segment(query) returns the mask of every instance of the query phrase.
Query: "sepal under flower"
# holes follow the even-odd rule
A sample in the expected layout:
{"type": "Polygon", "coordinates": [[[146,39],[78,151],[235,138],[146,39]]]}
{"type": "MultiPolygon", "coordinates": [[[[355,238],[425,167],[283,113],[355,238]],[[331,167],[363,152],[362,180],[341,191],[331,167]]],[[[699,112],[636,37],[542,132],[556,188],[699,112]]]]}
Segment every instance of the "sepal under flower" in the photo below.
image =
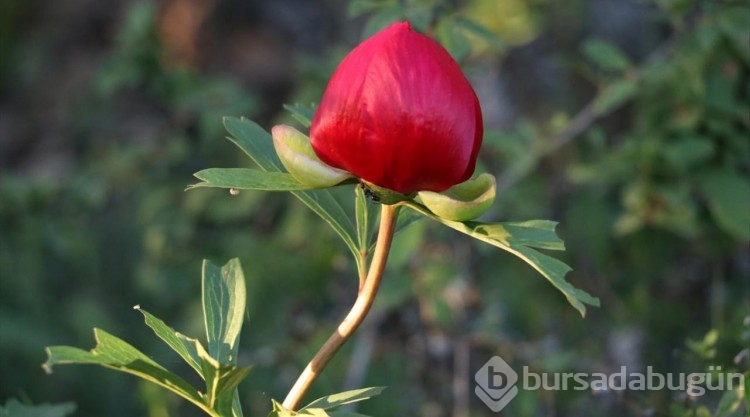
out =
{"type": "Polygon", "coordinates": [[[290,126],[284,125],[278,125],[273,127],[271,132],[275,149],[279,158],[286,169],[293,177],[301,183],[317,188],[326,188],[340,183],[352,176],[348,172],[328,166],[319,159],[312,148],[309,137],[290,126]]]}
{"type": "Polygon", "coordinates": [[[418,196],[422,203],[426,207],[436,215],[444,219],[456,221],[468,221],[481,215],[492,205],[496,194],[496,181],[494,177],[486,172],[477,177],[456,185],[441,193],[426,191],[419,192],[418,196]]]}

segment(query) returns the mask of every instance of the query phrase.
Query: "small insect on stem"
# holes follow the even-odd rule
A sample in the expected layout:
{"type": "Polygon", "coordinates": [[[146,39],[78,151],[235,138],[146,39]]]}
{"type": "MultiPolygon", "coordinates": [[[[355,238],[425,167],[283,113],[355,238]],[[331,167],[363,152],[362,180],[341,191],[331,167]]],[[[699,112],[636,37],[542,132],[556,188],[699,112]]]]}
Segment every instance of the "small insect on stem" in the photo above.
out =
{"type": "Polygon", "coordinates": [[[241,192],[238,189],[234,188],[230,188],[230,190],[229,191],[232,196],[235,196],[239,194],[241,192]]]}
{"type": "Polygon", "coordinates": [[[360,186],[363,190],[366,197],[367,197],[372,201],[376,203],[379,203],[381,199],[379,195],[378,195],[367,186],[364,182],[360,182],[360,186]]]}

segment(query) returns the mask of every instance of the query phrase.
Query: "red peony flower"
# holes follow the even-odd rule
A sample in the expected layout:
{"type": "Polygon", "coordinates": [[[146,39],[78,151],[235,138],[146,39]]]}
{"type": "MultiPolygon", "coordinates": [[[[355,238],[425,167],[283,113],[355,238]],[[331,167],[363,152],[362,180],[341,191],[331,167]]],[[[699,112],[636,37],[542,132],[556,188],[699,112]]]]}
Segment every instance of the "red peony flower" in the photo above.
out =
{"type": "Polygon", "coordinates": [[[444,48],[428,37],[412,30],[408,21],[392,25],[361,43],[344,58],[331,79],[313,119],[310,132],[312,147],[319,158],[328,165],[348,171],[366,182],[404,194],[425,190],[440,192],[470,178],[473,172],[483,133],[481,109],[475,93],[458,65],[444,48]]]}

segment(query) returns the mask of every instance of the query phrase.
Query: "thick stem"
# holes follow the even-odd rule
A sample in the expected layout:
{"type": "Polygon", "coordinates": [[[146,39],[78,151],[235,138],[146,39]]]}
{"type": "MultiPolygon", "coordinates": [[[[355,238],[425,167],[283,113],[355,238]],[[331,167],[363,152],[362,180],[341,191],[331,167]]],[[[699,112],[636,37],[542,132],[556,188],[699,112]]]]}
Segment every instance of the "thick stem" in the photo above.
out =
{"type": "Polygon", "coordinates": [[[323,369],[344,343],[348,340],[364,319],[369,311],[379,287],[382,278],[396,225],[396,219],[399,207],[395,205],[387,205],[383,204],[381,209],[380,226],[371,264],[364,282],[359,291],[356,301],[347,315],[337,328],[308,364],[288,394],[283,403],[284,407],[293,410],[297,408],[304,395],[323,369]]]}

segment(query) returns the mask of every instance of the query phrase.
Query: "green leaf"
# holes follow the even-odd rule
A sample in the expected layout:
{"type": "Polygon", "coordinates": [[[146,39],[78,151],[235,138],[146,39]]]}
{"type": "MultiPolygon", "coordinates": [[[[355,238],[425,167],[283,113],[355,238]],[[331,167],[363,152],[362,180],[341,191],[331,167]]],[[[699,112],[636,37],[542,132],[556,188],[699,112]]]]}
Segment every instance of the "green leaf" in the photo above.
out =
{"type": "Polygon", "coordinates": [[[348,8],[348,13],[350,17],[355,17],[365,13],[370,12],[376,10],[384,5],[384,0],[354,0],[349,3],[348,8]]]}
{"type": "Polygon", "coordinates": [[[243,414],[240,408],[238,393],[234,389],[247,375],[251,367],[238,367],[231,365],[221,364],[209,354],[198,340],[187,337],[175,331],[159,319],[137,306],[135,307],[145,316],[147,325],[154,330],[157,336],[164,341],[198,372],[206,383],[206,402],[208,406],[213,408],[223,415],[231,415],[233,411],[235,416],[239,417],[243,414]]]}
{"type": "MultiPolygon", "coordinates": [[[[262,170],[272,172],[281,172],[282,165],[275,151],[271,136],[259,126],[250,120],[228,117],[224,119],[226,129],[233,137],[229,139],[246,153],[262,170]]],[[[292,191],[293,195],[298,198],[314,212],[330,225],[343,240],[352,253],[357,257],[358,247],[356,240],[357,233],[354,225],[342,207],[328,190],[312,190],[310,191],[292,191]]]]}
{"type": "Polygon", "coordinates": [[[678,169],[683,170],[687,169],[710,158],[715,153],[715,145],[709,138],[701,137],[686,137],[674,142],[665,144],[663,149],[664,157],[670,165],[678,169]]]}
{"type": "Polygon", "coordinates": [[[239,392],[238,390],[234,390],[232,405],[232,412],[233,417],[243,417],[243,414],[240,401],[239,392]]]}
{"type": "Polygon", "coordinates": [[[143,314],[147,325],[153,330],[155,334],[184,359],[199,375],[203,376],[200,356],[198,352],[202,347],[199,341],[181,334],[167,325],[161,320],[157,318],[145,310],[141,309],[140,306],[133,307],[143,314]]]}
{"type": "Polygon", "coordinates": [[[9,399],[4,406],[0,406],[0,417],[64,417],[72,414],[76,409],[75,403],[68,403],[50,404],[46,403],[34,405],[21,404],[17,399],[9,399]]]}
{"type": "Polygon", "coordinates": [[[455,60],[459,62],[471,52],[471,43],[464,33],[455,23],[454,19],[443,19],[440,22],[436,30],[436,35],[437,39],[445,48],[455,60]]]}
{"type": "Polygon", "coordinates": [[[750,241],[750,180],[732,171],[724,170],[709,172],[701,176],[698,183],[707,199],[711,213],[719,226],[727,233],[742,241],[750,241]]]}
{"type": "Polygon", "coordinates": [[[358,249],[355,240],[356,233],[354,225],[342,207],[328,190],[314,190],[302,192],[291,192],[330,225],[344,241],[348,248],[356,255],[358,249]]]}
{"type": "Polygon", "coordinates": [[[464,31],[464,32],[477,37],[498,50],[504,46],[502,41],[498,35],[479,23],[472,19],[462,18],[457,18],[455,21],[456,26],[464,31]]]}
{"type": "MultiPolygon", "coordinates": [[[[735,387],[733,390],[725,392],[722,396],[717,407],[714,416],[719,417],[727,416],[738,411],[743,403],[743,392],[746,390],[742,390],[741,387],[735,387]]],[[[745,381],[750,381],[745,373],[745,381]]],[[[750,406],[750,402],[748,402],[745,407],[750,406]]]]}
{"type": "Polygon", "coordinates": [[[513,254],[520,258],[535,269],[541,274],[566,297],[569,303],[585,318],[586,304],[599,307],[599,300],[584,291],[573,286],[565,280],[565,275],[572,269],[563,262],[537,251],[533,248],[560,250],[564,249],[563,242],[554,234],[555,222],[541,220],[537,220],[518,223],[497,223],[491,224],[475,222],[459,222],[443,219],[434,215],[423,206],[415,202],[407,202],[407,206],[447,226],[497,247],[513,254]]]}
{"type": "Polygon", "coordinates": [[[202,284],[204,317],[208,341],[208,353],[222,365],[228,364],[236,365],[237,361],[239,338],[244,318],[246,301],[246,292],[245,281],[239,259],[235,258],[227,262],[221,269],[204,259],[202,284]]]}
{"type": "Polygon", "coordinates": [[[252,368],[252,366],[247,366],[237,367],[231,366],[233,367],[222,367],[218,375],[218,383],[215,385],[217,394],[220,396],[230,392],[232,393],[232,397],[230,401],[234,399],[235,388],[245,379],[252,368]]]}
{"type": "Polygon", "coordinates": [[[326,396],[313,401],[301,409],[302,410],[313,408],[321,408],[325,410],[328,410],[339,407],[343,405],[366,400],[374,396],[380,395],[386,387],[370,387],[343,392],[326,396]]]}
{"type": "Polygon", "coordinates": [[[712,329],[706,333],[706,334],[702,340],[698,340],[688,339],[686,342],[686,346],[694,353],[703,359],[708,361],[714,359],[717,353],[716,344],[719,338],[719,331],[716,329],[712,329]]]}
{"type": "Polygon", "coordinates": [[[90,351],[68,346],[53,346],[46,349],[48,358],[43,367],[50,374],[54,365],[69,364],[94,364],[134,375],[156,384],[173,392],[194,404],[212,416],[219,416],[207,406],[202,395],[179,376],[175,375],[126,342],[100,329],[94,329],[94,335],[97,342],[95,348],[90,351]]]}
{"type": "Polygon", "coordinates": [[[238,345],[245,313],[246,295],[245,279],[239,259],[234,258],[220,268],[204,260],[202,285],[204,318],[208,341],[208,353],[198,344],[198,354],[201,359],[201,368],[207,388],[207,402],[223,415],[243,416],[236,387],[249,373],[251,367],[237,367],[238,345]]]}
{"type": "Polygon", "coordinates": [[[602,89],[594,100],[593,106],[597,115],[601,115],[606,114],[615,109],[634,96],[637,92],[637,85],[635,81],[630,79],[620,79],[606,86],[602,89]]]}
{"type": "Polygon", "coordinates": [[[206,400],[207,404],[218,412],[221,416],[229,416],[233,414],[233,410],[236,410],[234,416],[241,416],[241,410],[238,408],[239,404],[234,402],[238,399],[237,387],[241,381],[243,381],[251,370],[251,366],[239,367],[232,365],[221,365],[212,358],[206,357],[203,363],[204,367],[203,372],[206,379],[206,400]]]}
{"type": "Polygon", "coordinates": [[[371,387],[348,391],[331,395],[317,399],[306,406],[295,412],[286,408],[281,404],[272,399],[272,410],[268,417],[291,417],[304,416],[327,417],[368,417],[362,414],[334,409],[344,405],[366,400],[374,396],[381,394],[385,387],[371,387]]]}
{"type": "Polygon", "coordinates": [[[293,417],[298,415],[294,410],[290,410],[285,407],[280,403],[273,399],[272,400],[272,410],[267,417],[293,417]]]}
{"type": "Polygon", "coordinates": [[[357,233],[357,239],[360,250],[366,252],[372,239],[374,221],[377,216],[370,212],[370,206],[369,201],[362,187],[355,187],[355,214],[357,233]]]}
{"type": "Polygon", "coordinates": [[[582,48],[584,55],[591,61],[602,69],[612,71],[622,71],[626,70],[631,66],[631,62],[621,50],[611,43],[599,38],[592,38],[584,41],[582,48]]]}
{"type": "Polygon", "coordinates": [[[290,112],[292,117],[302,124],[303,126],[308,128],[311,126],[312,120],[314,116],[314,110],[312,106],[307,106],[297,103],[292,105],[288,104],[284,104],[283,108],[290,112]]]}
{"type": "Polygon", "coordinates": [[[355,189],[355,215],[357,235],[358,253],[354,255],[357,266],[360,283],[361,286],[367,272],[367,258],[373,239],[373,234],[377,220],[379,217],[375,211],[371,210],[372,206],[364,191],[363,187],[357,186],[355,189]]]}
{"type": "Polygon", "coordinates": [[[367,38],[385,28],[396,21],[403,19],[405,11],[404,6],[396,2],[388,2],[384,7],[380,7],[378,11],[370,18],[364,28],[362,37],[367,38]]]}
{"type": "Polygon", "coordinates": [[[510,239],[513,244],[526,246],[541,249],[564,251],[565,247],[564,243],[557,235],[555,231],[558,222],[547,220],[530,220],[522,222],[512,222],[502,223],[502,228],[510,233],[510,239]]]}
{"type": "Polygon", "coordinates": [[[239,168],[210,168],[195,173],[194,176],[204,182],[191,185],[187,188],[213,187],[220,188],[271,191],[292,191],[312,189],[315,187],[301,183],[291,175],[287,173],[277,172],[267,172],[255,169],[239,168]]]}
{"type": "Polygon", "coordinates": [[[243,151],[264,171],[277,172],[282,172],[282,165],[275,151],[273,144],[271,135],[258,125],[250,120],[244,118],[224,117],[224,126],[231,136],[229,140],[236,144],[243,151]]]}
{"type": "Polygon", "coordinates": [[[268,417],[297,417],[302,416],[325,417],[370,417],[359,413],[339,410],[326,410],[322,408],[304,408],[298,411],[293,411],[286,408],[281,404],[274,400],[272,400],[272,410],[268,417]]]}

